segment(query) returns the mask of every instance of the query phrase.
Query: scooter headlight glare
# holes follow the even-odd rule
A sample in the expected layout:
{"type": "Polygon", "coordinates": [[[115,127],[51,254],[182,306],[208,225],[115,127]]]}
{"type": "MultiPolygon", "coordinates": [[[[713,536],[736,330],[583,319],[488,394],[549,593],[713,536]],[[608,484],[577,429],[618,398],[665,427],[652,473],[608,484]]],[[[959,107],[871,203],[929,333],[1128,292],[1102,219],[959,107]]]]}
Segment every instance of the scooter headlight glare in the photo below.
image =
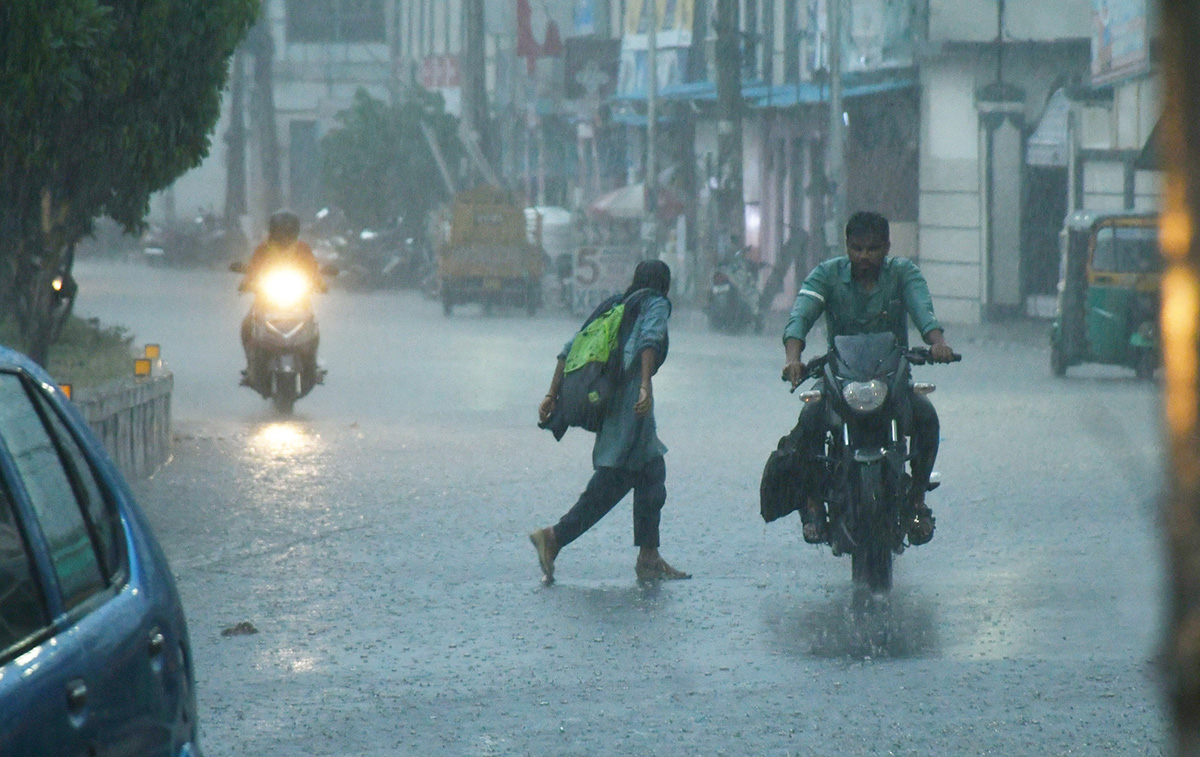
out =
{"type": "Polygon", "coordinates": [[[275,307],[286,308],[293,307],[300,303],[310,292],[311,284],[307,276],[297,270],[288,268],[270,270],[263,276],[260,283],[260,291],[267,303],[275,307]]]}
{"type": "Polygon", "coordinates": [[[888,391],[887,386],[882,380],[872,380],[868,382],[850,382],[843,388],[843,397],[853,411],[863,413],[872,412],[880,408],[887,399],[888,391]]]}

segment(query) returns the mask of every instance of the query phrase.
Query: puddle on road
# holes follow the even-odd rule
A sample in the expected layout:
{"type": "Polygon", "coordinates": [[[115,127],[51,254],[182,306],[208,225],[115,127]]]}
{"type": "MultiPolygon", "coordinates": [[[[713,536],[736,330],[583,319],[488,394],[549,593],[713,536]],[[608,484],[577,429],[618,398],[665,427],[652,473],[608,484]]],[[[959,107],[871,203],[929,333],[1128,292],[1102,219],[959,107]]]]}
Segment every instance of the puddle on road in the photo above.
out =
{"type": "Polygon", "coordinates": [[[315,451],[319,437],[295,421],[278,421],[264,424],[253,431],[249,444],[250,452],[277,457],[293,457],[315,451]]]}
{"type": "Polygon", "coordinates": [[[890,598],[863,603],[848,586],[843,590],[834,590],[827,598],[787,603],[772,599],[764,609],[764,621],[780,646],[790,654],[830,659],[900,659],[938,656],[941,651],[935,608],[919,595],[893,592],[890,598]]]}

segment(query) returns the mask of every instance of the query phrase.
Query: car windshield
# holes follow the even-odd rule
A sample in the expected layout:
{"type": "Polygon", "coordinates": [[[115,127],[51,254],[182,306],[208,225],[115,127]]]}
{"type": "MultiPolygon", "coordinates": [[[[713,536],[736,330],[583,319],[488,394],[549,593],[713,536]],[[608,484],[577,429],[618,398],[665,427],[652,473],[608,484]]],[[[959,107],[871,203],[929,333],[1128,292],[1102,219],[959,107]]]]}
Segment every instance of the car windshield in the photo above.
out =
{"type": "Polygon", "coordinates": [[[1097,271],[1119,273],[1139,273],[1156,272],[1161,269],[1161,259],[1159,255],[1157,241],[1157,229],[1153,226],[1104,226],[1097,231],[1092,262],[1093,269],[1097,271]]]}

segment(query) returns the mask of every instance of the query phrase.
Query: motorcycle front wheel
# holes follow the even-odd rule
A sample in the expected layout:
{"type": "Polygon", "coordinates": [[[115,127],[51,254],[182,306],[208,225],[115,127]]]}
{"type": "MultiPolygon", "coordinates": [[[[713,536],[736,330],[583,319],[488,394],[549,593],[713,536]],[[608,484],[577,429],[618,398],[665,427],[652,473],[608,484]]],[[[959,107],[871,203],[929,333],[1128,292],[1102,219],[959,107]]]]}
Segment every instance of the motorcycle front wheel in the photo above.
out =
{"type": "Polygon", "coordinates": [[[278,380],[278,375],[275,384],[275,390],[272,396],[272,404],[277,413],[284,415],[290,415],[293,411],[294,405],[298,397],[295,378],[295,374],[289,374],[290,380],[278,380]]]}
{"type": "Polygon", "coordinates": [[[880,515],[884,502],[883,465],[859,465],[857,473],[859,505],[857,509],[859,516],[868,527],[861,529],[852,553],[852,580],[855,585],[864,587],[874,593],[889,592],[892,586],[893,551],[888,543],[888,531],[880,515]]]}

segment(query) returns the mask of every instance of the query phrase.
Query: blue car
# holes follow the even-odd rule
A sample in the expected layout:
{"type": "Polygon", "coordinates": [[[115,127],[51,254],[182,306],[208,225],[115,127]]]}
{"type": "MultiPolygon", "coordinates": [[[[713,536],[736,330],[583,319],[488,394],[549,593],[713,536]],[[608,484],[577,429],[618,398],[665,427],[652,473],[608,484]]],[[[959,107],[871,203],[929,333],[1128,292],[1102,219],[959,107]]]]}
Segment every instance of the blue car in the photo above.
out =
{"type": "Polygon", "coordinates": [[[80,415],[43,370],[19,354],[0,347],[0,755],[169,755],[173,757],[199,755],[192,660],[184,613],[167,561],[124,480],[80,415]]]}

